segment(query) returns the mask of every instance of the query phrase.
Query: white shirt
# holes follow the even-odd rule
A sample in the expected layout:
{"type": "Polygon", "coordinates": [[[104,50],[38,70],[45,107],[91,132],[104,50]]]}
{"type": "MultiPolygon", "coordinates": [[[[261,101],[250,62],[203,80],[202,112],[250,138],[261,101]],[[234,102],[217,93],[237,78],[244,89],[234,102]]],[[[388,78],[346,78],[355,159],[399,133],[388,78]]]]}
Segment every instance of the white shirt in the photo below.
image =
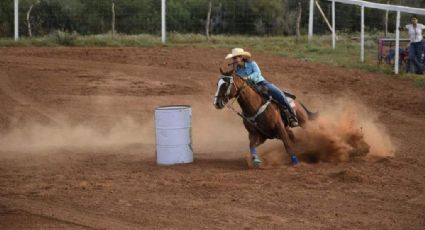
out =
{"type": "Polygon", "coordinates": [[[422,34],[422,30],[425,29],[425,27],[423,24],[417,23],[415,28],[412,24],[408,24],[407,23],[406,28],[408,31],[409,38],[411,43],[421,42],[423,38],[422,34]]]}

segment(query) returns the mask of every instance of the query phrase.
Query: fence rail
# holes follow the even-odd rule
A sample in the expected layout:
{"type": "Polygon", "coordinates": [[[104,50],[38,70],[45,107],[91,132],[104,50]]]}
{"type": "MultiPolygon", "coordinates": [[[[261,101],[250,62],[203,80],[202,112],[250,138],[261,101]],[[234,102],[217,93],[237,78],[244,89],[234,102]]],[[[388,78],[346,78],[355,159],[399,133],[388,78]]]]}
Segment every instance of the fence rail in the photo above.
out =
{"type": "MultiPolygon", "coordinates": [[[[296,35],[297,14],[301,11],[300,22],[300,29],[302,34],[307,34],[309,19],[309,1],[303,0],[271,0],[267,1],[245,0],[124,0],[19,0],[17,19],[18,19],[17,30],[21,36],[44,36],[54,31],[59,30],[85,35],[102,34],[113,32],[125,34],[146,34],[161,35],[161,1],[167,2],[166,23],[167,31],[181,33],[238,34],[267,36],[272,35],[296,35]]],[[[357,22],[360,17],[360,11],[338,3],[336,11],[336,30],[347,32],[359,31],[360,26],[357,22]]],[[[1,0],[0,5],[0,37],[13,37],[15,29],[14,7],[18,0],[1,0]]],[[[383,20],[385,16],[385,12],[381,10],[366,9],[366,30],[384,30],[383,20]]],[[[314,14],[314,32],[320,34],[329,33],[327,25],[321,14],[314,14]]],[[[320,3],[323,9],[323,13],[327,18],[331,18],[331,2],[323,0],[320,3]]],[[[411,1],[414,6],[425,7],[425,3],[411,1]]],[[[390,12],[390,22],[394,22],[396,14],[390,12]]],[[[408,15],[402,15],[402,20],[407,21],[408,15]]],[[[389,27],[395,27],[394,23],[390,23],[389,27]]]]}

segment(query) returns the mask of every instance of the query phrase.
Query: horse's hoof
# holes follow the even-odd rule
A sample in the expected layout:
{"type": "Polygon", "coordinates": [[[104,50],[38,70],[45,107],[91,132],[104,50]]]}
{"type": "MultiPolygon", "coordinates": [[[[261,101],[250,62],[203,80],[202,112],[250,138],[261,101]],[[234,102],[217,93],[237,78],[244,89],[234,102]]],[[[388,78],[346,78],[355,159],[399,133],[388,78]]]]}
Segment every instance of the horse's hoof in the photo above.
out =
{"type": "Polygon", "coordinates": [[[259,158],[253,158],[253,162],[254,166],[259,167],[261,166],[262,162],[259,158]]]}
{"type": "Polygon", "coordinates": [[[294,155],[292,155],[291,158],[292,165],[295,166],[299,164],[299,162],[298,158],[294,155]]]}

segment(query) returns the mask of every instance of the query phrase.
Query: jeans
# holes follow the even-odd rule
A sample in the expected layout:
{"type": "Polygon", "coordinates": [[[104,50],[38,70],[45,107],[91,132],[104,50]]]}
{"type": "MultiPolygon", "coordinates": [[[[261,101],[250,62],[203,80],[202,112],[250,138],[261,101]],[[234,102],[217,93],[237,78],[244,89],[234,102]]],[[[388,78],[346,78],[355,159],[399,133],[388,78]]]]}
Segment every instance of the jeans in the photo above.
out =
{"type": "Polygon", "coordinates": [[[257,85],[261,85],[260,86],[266,87],[269,93],[272,97],[274,99],[283,106],[284,106],[284,108],[288,109],[289,112],[294,115],[295,114],[287,99],[285,95],[278,87],[271,83],[266,81],[263,81],[257,85]]]}
{"type": "Polygon", "coordinates": [[[424,70],[423,64],[422,61],[422,55],[424,52],[424,42],[422,41],[420,42],[410,43],[409,50],[409,62],[413,64],[415,67],[415,71],[416,73],[423,72],[424,70]]]}

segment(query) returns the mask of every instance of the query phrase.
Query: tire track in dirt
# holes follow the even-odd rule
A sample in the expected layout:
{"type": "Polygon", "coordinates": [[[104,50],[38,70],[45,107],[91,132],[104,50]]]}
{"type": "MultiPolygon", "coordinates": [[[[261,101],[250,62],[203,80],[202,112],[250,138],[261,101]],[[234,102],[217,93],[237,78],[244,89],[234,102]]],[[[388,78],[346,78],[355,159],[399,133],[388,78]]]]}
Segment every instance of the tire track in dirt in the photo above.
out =
{"type": "Polygon", "coordinates": [[[27,212],[31,214],[49,218],[65,223],[70,224],[81,226],[93,229],[140,229],[142,225],[140,224],[132,223],[117,219],[111,218],[105,216],[101,216],[89,213],[87,210],[76,210],[71,208],[50,204],[45,201],[39,201],[23,199],[8,199],[0,197],[0,203],[6,207],[11,209],[20,210],[27,212]]]}
{"type": "Polygon", "coordinates": [[[38,109],[42,106],[33,106],[37,104],[36,103],[24,95],[20,93],[17,89],[12,86],[8,73],[0,70],[0,90],[7,96],[11,98],[11,100],[15,101],[15,105],[14,110],[12,115],[14,119],[19,118],[24,113],[29,113],[35,116],[41,117],[43,120],[58,123],[53,117],[49,115],[48,111],[44,108],[38,109]]]}
{"type": "Polygon", "coordinates": [[[26,57],[11,55],[4,55],[4,60],[0,60],[0,64],[3,64],[9,66],[14,66],[22,68],[24,66],[35,69],[44,70],[53,70],[57,71],[61,67],[65,67],[69,69],[74,69],[78,70],[87,66],[93,69],[99,69],[106,68],[106,70],[114,69],[125,70],[133,70],[137,71],[140,70],[152,72],[157,73],[155,77],[156,78],[171,80],[174,80],[166,77],[167,75],[174,74],[182,75],[186,75],[189,73],[194,74],[194,76],[199,76],[199,78],[204,78],[204,75],[217,76],[217,74],[213,74],[209,71],[205,70],[203,71],[197,70],[177,69],[173,66],[155,66],[145,65],[142,63],[138,64],[132,63],[110,63],[104,62],[100,60],[95,60],[85,61],[73,59],[66,59],[66,63],[61,59],[50,58],[44,57],[26,57]]]}

